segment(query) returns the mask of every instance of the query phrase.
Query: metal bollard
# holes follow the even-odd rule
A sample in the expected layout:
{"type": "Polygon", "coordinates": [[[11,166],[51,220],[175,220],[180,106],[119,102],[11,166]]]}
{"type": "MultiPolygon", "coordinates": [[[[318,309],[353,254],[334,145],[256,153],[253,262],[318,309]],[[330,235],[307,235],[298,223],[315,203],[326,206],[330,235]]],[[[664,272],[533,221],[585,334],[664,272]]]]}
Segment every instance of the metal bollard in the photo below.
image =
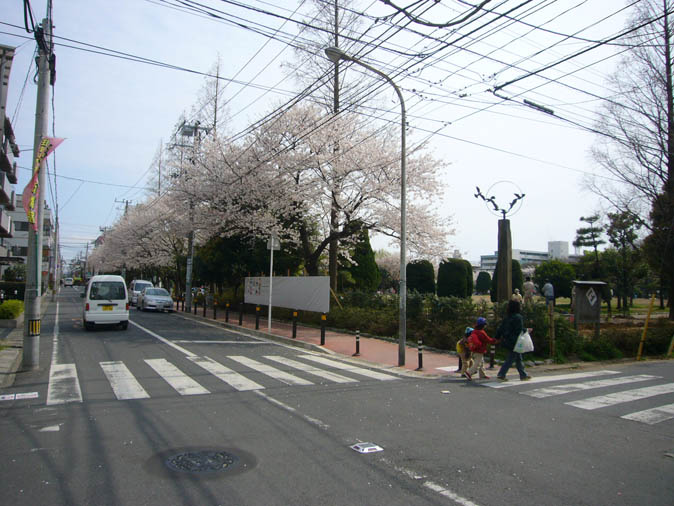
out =
{"type": "Polygon", "coordinates": [[[324,312],[321,316],[321,336],[320,345],[323,346],[325,345],[325,328],[327,317],[327,316],[324,312]]]}
{"type": "Polygon", "coordinates": [[[204,298],[203,312],[203,316],[205,319],[206,315],[206,311],[207,307],[206,301],[204,298]]]}
{"type": "Polygon", "coordinates": [[[358,330],[356,330],[356,352],[351,356],[360,356],[360,331],[358,330]]]}
{"type": "Polygon", "coordinates": [[[213,305],[213,319],[216,320],[217,320],[216,308],[217,304],[215,302],[213,305]]]}
{"type": "Polygon", "coordinates": [[[181,304],[182,302],[181,311],[184,312],[185,308],[185,301],[184,297],[180,299],[181,304]]]}
{"type": "Polygon", "coordinates": [[[419,336],[418,339],[418,366],[417,370],[422,370],[423,368],[423,340],[421,336],[419,336]]]}
{"type": "Polygon", "coordinates": [[[197,315],[197,302],[195,299],[193,304],[194,310],[194,315],[197,315]]]}
{"type": "Polygon", "coordinates": [[[261,310],[260,306],[256,306],[255,310],[256,312],[255,326],[255,330],[259,330],[260,308],[261,310]]]}
{"type": "Polygon", "coordinates": [[[228,303],[226,303],[225,310],[225,322],[229,322],[229,312],[230,304],[228,303]]]}
{"type": "Polygon", "coordinates": [[[494,344],[490,345],[490,350],[489,365],[488,369],[494,369],[495,365],[495,348],[496,348],[494,344]]]}
{"type": "Polygon", "coordinates": [[[298,313],[297,311],[293,311],[292,331],[292,338],[295,339],[297,335],[297,323],[298,313]]]}
{"type": "Polygon", "coordinates": [[[239,326],[242,326],[243,324],[243,312],[244,306],[242,302],[239,307],[239,326]]]}

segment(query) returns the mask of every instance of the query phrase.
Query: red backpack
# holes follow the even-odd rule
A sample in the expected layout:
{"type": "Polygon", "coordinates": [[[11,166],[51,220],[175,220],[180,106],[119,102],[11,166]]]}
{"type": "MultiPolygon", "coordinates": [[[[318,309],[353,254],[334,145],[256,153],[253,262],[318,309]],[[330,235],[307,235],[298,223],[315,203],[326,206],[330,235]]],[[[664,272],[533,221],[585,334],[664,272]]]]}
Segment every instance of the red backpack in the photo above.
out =
{"type": "Polygon", "coordinates": [[[481,343],[478,337],[475,333],[471,333],[470,337],[468,339],[467,345],[469,350],[473,352],[481,347],[481,343]]]}

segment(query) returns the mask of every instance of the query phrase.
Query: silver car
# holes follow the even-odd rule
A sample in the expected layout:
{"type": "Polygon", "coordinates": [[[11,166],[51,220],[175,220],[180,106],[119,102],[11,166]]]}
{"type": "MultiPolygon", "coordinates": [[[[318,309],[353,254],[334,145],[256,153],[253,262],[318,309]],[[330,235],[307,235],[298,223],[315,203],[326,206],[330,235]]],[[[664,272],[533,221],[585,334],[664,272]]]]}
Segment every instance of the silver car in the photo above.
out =
{"type": "Polygon", "coordinates": [[[165,310],[171,313],[174,309],[174,303],[172,298],[165,288],[147,287],[142,291],[138,297],[137,310],[154,310],[161,311],[165,310]]]}

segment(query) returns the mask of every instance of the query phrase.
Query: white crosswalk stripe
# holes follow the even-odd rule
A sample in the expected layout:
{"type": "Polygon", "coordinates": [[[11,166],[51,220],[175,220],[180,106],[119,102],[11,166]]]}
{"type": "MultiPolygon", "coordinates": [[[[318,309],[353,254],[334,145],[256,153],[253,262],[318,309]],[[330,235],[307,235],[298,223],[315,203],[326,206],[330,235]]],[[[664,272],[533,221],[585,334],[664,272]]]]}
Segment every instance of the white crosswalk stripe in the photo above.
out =
{"type": "Polygon", "coordinates": [[[163,359],[147,359],[144,361],[171,386],[181,395],[192,395],[209,394],[210,392],[171,363],[163,359]]]}
{"type": "Polygon", "coordinates": [[[632,401],[640,400],[650,397],[674,392],[674,383],[658,385],[598,396],[576,401],[567,402],[565,404],[588,410],[592,410],[611,406],[632,401]]]}
{"type": "Polygon", "coordinates": [[[120,400],[147,398],[151,397],[141,386],[126,366],[122,362],[114,361],[99,363],[104,372],[116,396],[120,400]]]}
{"type": "Polygon", "coordinates": [[[75,364],[52,364],[50,370],[47,399],[46,404],[49,405],[63,404],[71,402],[82,402],[82,395],[75,364]]]}
{"type": "Polygon", "coordinates": [[[634,376],[628,376],[577,383],[560,385],[546,388],[542,388],[519,393],[537,398],[541,398],[569,393],[579,391],[619,385],[651,380],[661,378],[657,376],[647,375],[638,375],[634,376]]]}
{"type": "MultiPolygon", "coordinates": [[[[334,372],[332,369],[381,381],[398,380],[397,376],[318,356],[303,354],[297,357],[326,367],[322,368],[309,363],[277,355],[264,356],[262,361],[239,355],[224,356],[223,360],[230,360],[245,367],[244,371],[236,371],[211,358],[192,354],[184,357],[233,388],[239,391],[262,390],[266,387],[245,376],[255,371],[286,385],[293,386],[306,386],[315,385],[314,381],[287,371],[291,369],[335,383],[359,383],[358,379],[334,372]],[[282,364],[285,368],[265,363],[264,360],[282,364]]],[[[75,364],[53,364],[50,371],[47,398],[47,405],[53,405],[84,401],[75,364]]],[[[99,364],[117,400],[143,399],[151,397],[124,362],[120,361],[104,361],[99,364]]],[[[142,359],[154,372],[181,396],[203,395],[212,393],[178,366],[163,358],[142,359]]]]}
{"type": "Polygon", "coordinates": [[[358,367],[354,365],[332,360],[322,357],[311,355],[303,355],[299,358],[310,360],[325,365],[338,369],[347,371],[356,374],[383,381],[399,379],[397,377],[368,369],[358,367]]]}
{"type": "Polygon", "coordinates": [[[285,372],[271,366],[243,356],[228,356],[228,359],[230,359],[240,363],[252,369],[262,373],[289,385],[313,385],[314,383],[310,381],[285,372]]]}
{"type": "Polygon", "coordinates": [[[482,383],[481,385],[497,389],[542,383],[587,378],[608,375],[619,374],[619,371],[605,370],[601,370],[597,371],[590,371],[557,375],[543,376],[537,376],[528,381],[524,382],[518,380],[505,382],[501,382],[495,381],[482,383]]]}
{"type": "Polygon", "coordinates": [[[210,358],[206,357],[190,356],[188,359],[206,370],[221,380],[239,391],[244,391],[264,389],[264,386],[261,385],[232,370],[210,358]]]}
{"type": "Polygon", "coordinates": [[[264,358],[274,361],[319,377],[338,383],[358,382],[358,380],[346,377],[332,372],[319,369],[310,365],[280,356],[265,356],[264,358]]]}
{"type": "Polygon", "coordinates": [[[622,418],[652,425],[674,418],[674,404],[669,404],[667,405],[661,406],[649,409],[628,414],[621,417],[622,418]]]}

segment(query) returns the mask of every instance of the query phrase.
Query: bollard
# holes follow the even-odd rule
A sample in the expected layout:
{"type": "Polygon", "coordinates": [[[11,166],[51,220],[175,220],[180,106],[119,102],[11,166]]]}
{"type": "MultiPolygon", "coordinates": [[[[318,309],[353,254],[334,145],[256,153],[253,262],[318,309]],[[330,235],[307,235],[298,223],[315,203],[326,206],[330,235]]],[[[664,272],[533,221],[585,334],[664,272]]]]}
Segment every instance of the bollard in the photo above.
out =
{"type": "Polygon", "coordinates": [[[197,302],[195,299],[193,302],[193,307],[194,315],[197,315],[197,302]]]}
{"type": "Polygon", "coordinates": [[[324,312],[321,316],[321,336],[320,345],[323,346],[325,345],[325,327],[327,316],[324,312]]]}
{"type": "Polygon", "coordinates": [[[260,308],[261,310],[260,306],[256,306],[256,310],[255,308],[256,313],[255,326],[255,330],[259,330],[260,308]]]}
{"type": "Polygon", "coordinates": [[[419,336],[418,341],[418,366],[417,370],[422,370],[423,368],[423,341],[421,336],[419,336]]]}
{"type": "Polygon", "coordinates": [[[228,303],[226,303],[225,310],[225,322],[228,322],[229,320],[229,312],[230,304],[228,303]]]}
{"type": "Polygon", "coordinates": [[[185,301],[184,297],[180,299],[180,301],[182,304],[181,311],[184,312],[185,308],[185,301]]]}
{"type": "Polygon", "coordinates": [[[204,298],[203,312],[203,316],[205,319],[206,315],[206,311],[207,307],[206,301],[204,298]]]}
{"type": "Polygon", "coordinates": [[[217,304],[214,303],[213,306],[213,319],[216,320],[217,320],[216,308],[217,304]]]}
{"type": "Polygon", "coordinates": [[[243,324],[243,312],[244,306],[242,302],[239,307],[239,326],[242,326],[243,324]]]}
{"type": "Polygon", "coordinates": [[[295,339],[297,334],[297,323],[298,313],[297,311],[293,311],[292,331],[292,338],[295,339]]]}
{"type": "Polygon", "coordinates": [[[356,330],[356,352],[351,356],[360,356],[360,331],[358,330],[356,330]]]}
{"type": "Polygon", "coordinates": [[[488,369],[494,369],[495,365],[495,346],[493,343],[490,347],[489,365],[488,369]]]}

